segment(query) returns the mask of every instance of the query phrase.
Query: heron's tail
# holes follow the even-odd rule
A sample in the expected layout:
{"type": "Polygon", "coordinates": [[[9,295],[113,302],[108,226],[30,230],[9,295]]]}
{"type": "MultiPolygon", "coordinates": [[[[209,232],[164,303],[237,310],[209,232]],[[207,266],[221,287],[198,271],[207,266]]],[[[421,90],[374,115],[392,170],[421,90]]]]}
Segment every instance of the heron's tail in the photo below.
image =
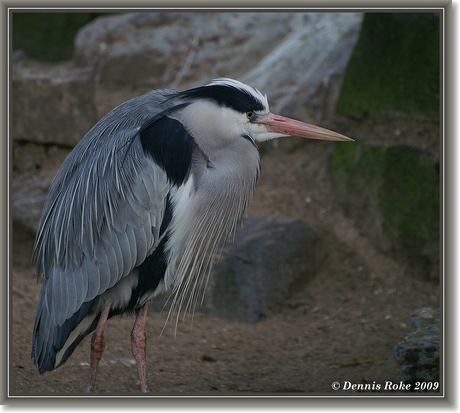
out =
{"type": "Polygon", "coordinates": [[[41,294],[39,301],[33,334],[33,340],[31,356],[34,360],[40,374],[53,370],[63,364],[70,356],[81,341],[90,333],[95,330],[100,314],[97,312],[91,312],[98,297],[88,302],[82,304],[80,308],[72,317],[68,319],[61,325],[55,325],[41,294]]]}

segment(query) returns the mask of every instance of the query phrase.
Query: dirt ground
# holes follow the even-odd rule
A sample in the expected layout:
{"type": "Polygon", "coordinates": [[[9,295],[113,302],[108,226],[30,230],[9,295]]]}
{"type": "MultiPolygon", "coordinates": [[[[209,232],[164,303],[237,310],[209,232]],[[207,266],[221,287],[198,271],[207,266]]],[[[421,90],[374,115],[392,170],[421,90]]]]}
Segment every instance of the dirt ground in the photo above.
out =
{"type": "MultiPolygon", "coordinates": [[[[352,390],[342,390],[345,382],[381,385],[380,391],[365,391],[362,395],[395,395],[390,391],[383,390],[386,382],[400,383],[402,370],[393,358],[393,348],[411,327],[408,317],[416,308],[440,306],[440,286],[411,274],[405,266],[375,249],[368,240],[359,233],[337,205],[327,177],[326,163],[330,146],[343,143],[306,142],[291,137],[295,150],[279,151],[268,144],[262,148],[262,175],[248,212],[249,216],[274,215],[299,218],[308,224],[320,238],[318,254],[321,258],[315,278],[293,293],[278,312],[270,314],[257,324],[229,322],[198,310],[193,319],[179,324],[177,331],[169,324],[160,336],[167,314],[154,311],[149,312],[147,327],[147,365],[150,389],[149,395],[238,396],[254,395],[325,396],[352,395],[352,390]],[[334,381],[339,383],[339,391],[332,388],[334,381]]],[[[40,377],[30,357],[32,330],[40,286],[35,280],[35,271],[29,265],[34,237],[16,226],[13,231],[13,255],[11,281],[11,308],[9,362],[9,396],[85,395],[89,358],[90,336],[84,340],[64,366],[40,377]]],[[[105,332],[107,344],[99,370],[95,395],[133,395],[141,397],[137,372],[130,349],[130,333],[134,320],[128,317],[110,319],[105,332]]],[[[367,136],[378,142],[416,143],[422,149],[437,150],[436,125],[404,119],[384,119],[380,123],[375,121],[349,122],[337,119],[336,130],[345,134],[367,136]]],[[[101,116],[114,104],[131,97],[98,92],[101,116]]]]}

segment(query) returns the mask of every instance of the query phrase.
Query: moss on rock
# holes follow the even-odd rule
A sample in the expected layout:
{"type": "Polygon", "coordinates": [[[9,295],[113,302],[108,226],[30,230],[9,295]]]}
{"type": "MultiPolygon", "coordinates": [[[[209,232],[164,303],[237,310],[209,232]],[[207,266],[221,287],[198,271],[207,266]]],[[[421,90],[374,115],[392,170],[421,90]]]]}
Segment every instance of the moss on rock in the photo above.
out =
{"type": "Polygon", "coordinates": [[[367,13],[364,17],[360,36],[348,65],[337,106],[337,113],[344,115],[360,117],[369,115],[398,112],[420,115],[435,120],[439,119],[440,61],[440,15],[436,13],[367,13]]]}
{"type": "Polygon", "coordinates": [[[85,25],[96,18],[107,13],[66,13],[20,12],[16,12],[12,14],[12,32],[13,50],[23,50],[28,57],[43,61],[56,62],[71,59],[73,55],[74,45],[74,38],[78,30],[85,25]]]}
{"type": "Polygon", "coordinates": [[[428,276],[433,278],[439,276],[440,214],[439,159],[435,156],[408,146],[399,146],[383,147],[371,146],[356,140],[355,144],[335,146],[329,161],[329,171],[336,195],[346,214],[353,218],[356,226],[379,248],[407,261],[411,265],[422,271],[428,276]]]}

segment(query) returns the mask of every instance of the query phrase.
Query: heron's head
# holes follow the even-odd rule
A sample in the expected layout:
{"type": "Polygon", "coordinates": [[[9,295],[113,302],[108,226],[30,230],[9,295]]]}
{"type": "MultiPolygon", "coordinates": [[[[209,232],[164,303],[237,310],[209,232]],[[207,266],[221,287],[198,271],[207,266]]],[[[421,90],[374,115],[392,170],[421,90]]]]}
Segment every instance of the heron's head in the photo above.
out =
{"type": "Polygon", "coordinates": [[[219,146],[242,138],[257,142],[267,141],[271,139],[289,136],[295,136],[312,139],[336,141],[351,141],[352,139],[332,131],[323,128],[271,113],[269,107],[267,96],[262,94],[258,90],[238,81],[231,79],[222,78],[214,80],[211,84],[182,92],[180,96],[189,103],[181,112],[181,120],[195,138],[201,137],[210,141],[215,145],[219,146]]]}

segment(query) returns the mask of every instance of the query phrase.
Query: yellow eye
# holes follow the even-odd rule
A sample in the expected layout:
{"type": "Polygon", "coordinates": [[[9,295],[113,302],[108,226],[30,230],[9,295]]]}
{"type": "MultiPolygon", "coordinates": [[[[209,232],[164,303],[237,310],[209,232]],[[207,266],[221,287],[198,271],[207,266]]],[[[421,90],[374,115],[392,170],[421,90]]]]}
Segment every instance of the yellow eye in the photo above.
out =
{"type": "Polygon", "coordinates": [[[246,113],[247,118],[250,119],[254,116],[254,112],[252,111],[250,111],[246,113]]]}

